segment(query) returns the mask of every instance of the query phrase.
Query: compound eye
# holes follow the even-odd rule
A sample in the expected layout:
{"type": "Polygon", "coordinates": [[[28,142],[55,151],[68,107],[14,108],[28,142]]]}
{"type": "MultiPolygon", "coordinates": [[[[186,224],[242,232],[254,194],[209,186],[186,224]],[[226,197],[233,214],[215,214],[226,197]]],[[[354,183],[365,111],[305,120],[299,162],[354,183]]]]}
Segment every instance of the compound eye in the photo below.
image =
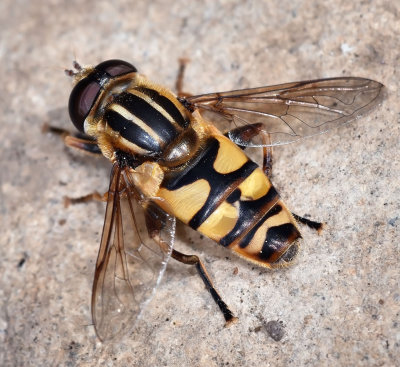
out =
{"type": "Polygon", "coordinates": [[[93,77],[89,76],[81,80],[73,89],[70,95],[69,102],[69,114],[72,121],[75,126],[79,131],[84,132],[84,122],[92,107],[93,106],[100,91],[101,87],[98,81],[93,77]]]}
{"type": "Polygon", "coordinates": [[[112,77],[118,76],[133,72],[137,72],[137,69],[132,65],[122,60],[114,59],[110,60],[108,60],[101,63],[97,65],[95,69],[98,71],[107,73],[108,74],[112,77]]]}

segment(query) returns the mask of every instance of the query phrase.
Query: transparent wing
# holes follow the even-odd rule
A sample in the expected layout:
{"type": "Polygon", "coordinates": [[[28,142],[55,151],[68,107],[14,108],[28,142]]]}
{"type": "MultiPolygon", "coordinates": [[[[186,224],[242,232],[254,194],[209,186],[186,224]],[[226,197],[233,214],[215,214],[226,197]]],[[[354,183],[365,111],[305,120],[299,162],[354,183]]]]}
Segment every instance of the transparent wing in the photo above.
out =
{"type": "Polygon", "coordinates": [[[240,90],[181,98],[183,104],[193,110],[197,108],[210,112],[223,118],[222,125],[215,124],[223,130],[230,129],[248,124],[261,123],[263,131],[270,134],[271,142],[267,144],[261,139],[260,135],[253,138],[250,142],[241,140],[237,137],[229,136],[236,144],[248,146],[279,145],[291,143],[303,138],[323,133],[335,127],[359,117],[382,101],[384,87],[381,83],[368,79],[352,77],[337,78],[288,83],[274,86],[240,90]],[[230,126],[227,122],[231,122],[230,126]]]}
{"type": "Polygon", "coordinates": [[[126,333],[132,329],[143,309],[150,299],[160,281],[163,274],[172,249],[175,229],[175,218],[168,215],[155,205],[149,205],[157,209],[158,218],[163,221],[159,235],[163,242],[163,250],[148,236],[143,206],[147,207],[148,200],[141,196],[137,189],[129,183],[127,178],[128,172],[114,164],[111,176],[105,219],[100,247],[96,267],[92,295],[92,316],[97,335],[102,340],[108,340],[126,333]]]}

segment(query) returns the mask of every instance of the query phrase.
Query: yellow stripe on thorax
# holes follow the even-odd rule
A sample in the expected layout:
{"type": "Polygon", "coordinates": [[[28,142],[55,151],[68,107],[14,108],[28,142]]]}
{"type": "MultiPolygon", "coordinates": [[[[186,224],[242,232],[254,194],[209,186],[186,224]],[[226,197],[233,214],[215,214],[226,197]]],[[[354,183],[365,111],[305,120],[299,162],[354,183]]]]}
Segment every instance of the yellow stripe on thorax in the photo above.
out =
{"type": "MultiPolygon", "coordinates": [[[[155,90],[161,95],[170,100],[175,106],[179,111],[184,118],[189,118],[191,115],[192,119],[194,115],[200,115],[198,111],[196,111],[192,114],[178,101],[177,96],[168,89],[160,85],[156,84],[149,80],[142,74],[137,74],[135,80],[135,84],[131,84],[135,89],[129,89],[130,94],[134,90],[138,92],[136,88],[138,87],[142,87],[155,90]]],[[[165,113],[164,115],[167,119],[171,119],[170,121],[179,129],[181,128],[172,118],[169,114],[162,109],[165,113]]],[[[146,95],[147,99],[143,98],[150,103],[155,103],[146,95]]],[[[133,93],[142,98],[143,93],[141,95],[133,93]]],[[[155,104],[152,104],[153,107],[156,108],[155,104]]],[[[160,106],[157,107],[161,108],[160,106]]],[[[162,113],[160,109],[161,114],[162,113]]]]}
{"type": "MultiPolygon", "coordinates": [[[[144,100],[145,101],[164,116],[176,129],[180,130],[182,129],[181,127],[166,110],[159,105],[155,102],[147,95],[141,92],[136,89],[129,89],[128,92],[144,100]]],[[[158,91],[157,88],[156,91],[158,91]]],[[[172,99],[171,102],[173,102],[172,99]]]]}
{"type": "Polygon", "coordinates": [[[157,133],[148,125],[142,120],[138,118],[124,107],[118,104],[111,104],[108,108],[116,112],[128,120],[131,121],[138,126],[154,139],[156,141],[161,145],[162,141],[157,133]]]}
{"type": "Polygon", "coordinates": [[[103,133],[97,137],[98,143],[102,150],[103,155],[107,158],[113,161],[114,154],[116,149],[124,150],[128,147],[133,153],[141,155],[145,155],[150,153],[148,150],[144,149],[120,136],[120,133],[113,130],[110,126],[106,125],[103,129],[103,133]]]}

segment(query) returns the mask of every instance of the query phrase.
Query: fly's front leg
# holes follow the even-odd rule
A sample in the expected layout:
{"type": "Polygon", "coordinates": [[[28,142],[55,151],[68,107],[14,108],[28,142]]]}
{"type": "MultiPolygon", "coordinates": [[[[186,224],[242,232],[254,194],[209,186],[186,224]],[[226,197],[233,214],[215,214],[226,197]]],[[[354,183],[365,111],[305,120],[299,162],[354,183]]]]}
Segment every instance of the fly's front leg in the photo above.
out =
{"type": "Polygon", "coordinates": [[[98,192],[96,191],[94,192],[80,197],[74,198],[73,198],[66,196],[64,198],[64,205],[66,209],[69,205],[71,205],[86,203],[92,201],[96,201],[107,202],[108,198],[108,192],[107,192],[102,195],[98,192]]]}
{"type": "Polygon", "coordinates": [[[42,128],[42,132],[49,132],[58,135],[62,138],[65,145],[71,148],[73,148],[85,153],[88,153],[94,155],[101,155],[102,153],[96,141],[91,139],[90,137],[82,133],[72,134],[67,130],[60,128],[48,125],[49,124],[44,124],[42,128]]]}
{"type": "MultiPolygon", "coordinates": [[[[215,288],[206,270],[202,261],[195,255],[186,255],[178,251],[172,249],[171,256],[176,260],[186,264],[195,266],[207,289],[211,294],[214,300],[222,312],[226,322],[225,326],[229,326],[238,320],[224,301],[215,288]]],[[[164,251],[168,251],[168,245],[162,239],[161,233],[164,227],[166,213],[161,209],[151,203],[149,207],[145,208],[145,212],[146,224],[149,235],[164,251]]]]}

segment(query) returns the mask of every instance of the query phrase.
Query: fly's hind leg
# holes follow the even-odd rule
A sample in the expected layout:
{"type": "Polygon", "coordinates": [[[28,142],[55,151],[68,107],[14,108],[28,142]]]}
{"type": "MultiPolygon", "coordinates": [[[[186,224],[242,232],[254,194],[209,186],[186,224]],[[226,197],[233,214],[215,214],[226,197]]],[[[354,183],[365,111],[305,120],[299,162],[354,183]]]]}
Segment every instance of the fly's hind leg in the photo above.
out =
{"type": "MultiPolygon", "coordinates": [[[[263,124],[259,123],[255,123],[236,128],[226,133],[225,135],[243,149],[245,149],[248,143],[250,143],[253,138],[258,135],[261,135],[262,146],[263,152],[263,170],[265,174],[270,179],[272,175],[272,148],[270,135],[262,130],[263,124]]],[[[306,225],[311,228],[316,230],[319,233],[323,230],[323,223],[317,222],[300,216],[292,212],[293,217],[299,222],[306,225]]]]}
{"type": "Polygon", "coordinates": [[[215,288],[207,272],[203,263],[198,256],[194,255],[186,255],[175,250],[173,250],[171,255],[174,259],[179,261],[185,264],[191,265],[195,265],[196,268],[207,289],[211,294],[214,300],[220,309],[226,321],[225,326],[229,326],[234,323],[238,322],[238,318],[234,316],[234,315],[228,306],[223,300],[215,288]]]}
{"type": "Polygon", "coordinates": [[[320,234],[323,229],[324,225],[324,223],[314,221],[300,216],[294,213],[292,213],[293,217],[299,222],[306,225],[312,229],[316,230],[319,234],[320,234]]]}
{"type": "MultiPolygon", "coordinates": [[[[229,326],[238,320],[219,294],[215,288],[208,274],[202,261],[195,255],[187,255],[172,249],[171,256],[172,258],[185,264],[191,265],[195,266],[207,289],[211,294],[214,300],[220,309],[226,321],[225,326],[229,326]]],[[[164,228],[164,223],[166,223],[165,217],[167,214],[160,208],[152,203],[151,202],[145,210],[146,225],[149,235],[164,251],[168,251],[168,245],[162,239],[161,233],[164,228]]]]}
{"type": "Polygon", "coordinates": [[[263,144],[263,171],[269,179],[272,175],[272,150],[271,139],[270,134],[261,131],[263,144]]]}
{"type": "Polygon", "coordinates": [[[262,146],[263,152],[263,170],[267,177],[270,178],[272,174],[272,150],[270,134],[269,134],[262,130],[263,124],[261,123],[255,123],[239,127],[229,131],[224,135],[234,142],[243,149],[245,149],[255,136],[261,135],[262,146]]]}

